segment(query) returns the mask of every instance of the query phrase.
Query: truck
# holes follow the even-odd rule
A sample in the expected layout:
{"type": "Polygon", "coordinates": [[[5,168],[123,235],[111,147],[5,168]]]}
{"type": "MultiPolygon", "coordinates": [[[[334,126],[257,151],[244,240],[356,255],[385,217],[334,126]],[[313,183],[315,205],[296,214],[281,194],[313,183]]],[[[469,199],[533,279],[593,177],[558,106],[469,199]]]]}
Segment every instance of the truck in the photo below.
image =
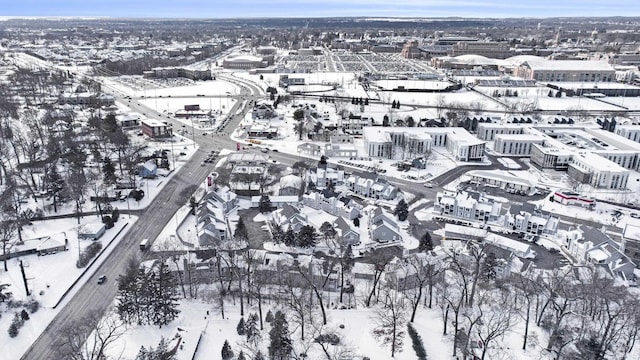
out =
{"type": "Polygon", "coordinates": [[[146,238],[142,240],[139,245],[141,251],[145,251],[147,249],[149,240],[150,239],[146,238]]]}

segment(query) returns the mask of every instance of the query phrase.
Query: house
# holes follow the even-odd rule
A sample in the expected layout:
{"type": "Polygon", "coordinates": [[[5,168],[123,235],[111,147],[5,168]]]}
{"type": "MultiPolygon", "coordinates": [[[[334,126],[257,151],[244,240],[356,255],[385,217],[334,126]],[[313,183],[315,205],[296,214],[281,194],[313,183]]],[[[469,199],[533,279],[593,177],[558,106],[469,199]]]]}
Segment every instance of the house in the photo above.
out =
{"type": "Polygon", "coordinates": [[[231,238],[232,233],[228,221],[228,214],[237,206],[238,200],[236,194],[231,191],[228,187],[216,187],[210,189],[201,202],[196,211],[196,225],[199,247],[207,247],[218,246],[223,242],[231,238]]]}
{"type": "Polygon", "coordinates": [[[226,186],[220,187],[216,186],[204,196],[203,201],[211,201],[220,203],[220,206],[226,215],[227,214],[238,205],[238,201],[237,195],[233,192],[226,186]]]}
{"type": "Polygon", "coordinates": [[[604,230],[597,229],[586,225],[581,225],[577,228],[566,232],[565,239],[562,249],[570,255],[576,265],[580,265],[589,264],[605,268],[613,277],[628,280],[634,279],[633,272],[636,266],[635,262],[628,257],[624,252],[621,246],[608,236],[604,230]]]}
{"type": "Polygon", "coordinates": [[[284,196],[295,196],[300,194],[302,189],[302,179],[296,175],[290,174],[281,178],[279,182],[280,189],[279,190],[279,195],[284,196]]]}
{"type": "Polygon", "coordinates": [[[551,215],[550,213],[544,212],[539,209],[534,205],[529,203],[525,203],[520,206],[512,206],[509,213],[504,218],[504,222],[503,226],[507,227],[524,234],[528,234],[536,236],[544,235],[551,236],[555,236],[559,222],[559,218],[551,215]]]}
{"type": "Polygon", "coordinates": [[[273,212],[272,216],[274,223],[286,232],[289,228],[295,232],[300,231],[303,226],[307,225],[307,220],[306,215],[300,213],[300,210],[289,204],[284,204],[281,208],[273,212]]]}
{"type": "Polygon", "coordinates": [[[314,182],[317,189],[325,189],[330,182],[337,186],[343,185],[345,180],[345,175],[344,170],[338,169],[329,166],[325,167],[319,167],[315,169],[309,170],[310,179],[314,182]]]}
{"type": "Polygon", "coordinates": [[[106,226],[102,223],[91,223],[81,226],[78,230],[78,237],[81,239],[85,239],[96,240],[100,238],[106,231],[106,226]]]}
{"type": "Polygon", "coordinates": [[[462,220],[481,223],[494,222],[498,220],[501,212],[501,204],[486,197],[482,194],[477,192],[470,192],[462,191],[458,192],[445,191],[437,193],[433,211],[437,215],[445,219],[462,220]]]}
{"type": "Polygon", "coordinates": [[[252,113],[252,117],[255,119],[270,119],[276,116],[276,112],[272,105],[267,103],[263,101],[258,101],[254,106],[252,113]]]}
{"type": "Polygon", "coordinates": [[[374,210],[370,211],[369,226],[370,236],[371,240],[382,243],[400,241],[402,238],[399,232],[398,226],[393,217],[388,214],[380,207],[376,207],[374,210]]]}
{"type": "Polygon", "coordinates": [[[227,222],[227,215],[224,211],[221,203],[210,198],[208,200],[201,203],[196,211],[196,216],[197,220],[196,227],[198,238],[199,247],[216,247],[231,237],[231,231],[227,222]]]}
{"type": "Polygon", "coordinates": [[[151,178],[155,178],[157,175],[157,171],[158,167],[154,160],[149,160],[144,163],[138,166],[138,168],[137,175],[141,177],[146,179],[151,178]]]}
{"type": "Polygon", "coordinates": [[[359,231],[355,228],[342,217],[338,217],[335,222],[334,225],[338,238],[343,246],[352,245],[360,245],[360,235],[359,231]]]}
{"type": "Polygon", "coordinates": [[[68,244],[68,240],[65,238],[64,240],[60,239],[55,239],[49,236],[41,241],[36,248],[36,251],[39,256],[56,253],[60,251],[64,251],[68,250],[67,248],[68,244]]]}

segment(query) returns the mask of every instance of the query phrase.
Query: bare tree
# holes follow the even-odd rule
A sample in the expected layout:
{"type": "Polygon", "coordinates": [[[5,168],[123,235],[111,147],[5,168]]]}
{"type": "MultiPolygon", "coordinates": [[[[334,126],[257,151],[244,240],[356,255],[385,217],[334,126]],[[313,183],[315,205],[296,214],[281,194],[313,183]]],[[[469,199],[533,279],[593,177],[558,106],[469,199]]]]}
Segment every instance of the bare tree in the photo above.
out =
{"type": "Polygon", "coordinates": [[[84,317],[76,321],[72,321],[66,326],[62,330],[58,335],[58,341],[56,345],[56,350],[60,358],[75,360],[98,360],[105,359],[106,356],[105,351],[124,334],[126,330],[126,325],[113,310],[108,311],[104,316],[98,311],[92,310],[84,317]]]}
{"type": "Polygon", "coordinates": [[[396,353],[402,351],[402,346],[405,333],[403,329],[406,322],[406,310],[403,296],[393,289],[389,287],[385,286],[383,290],[383,301],[382,306],[378,307],[374,310],[374,319],[377,325],[373,330],[373,335],[385,345],[389,344],[391,347],[391,357],[394,357],[396,353]]]}
{"type": "Polygon", "coordinates": [[[484,360],[491,343],[498,338],[501,337],[511,329],[513,325],[513,318],[514,310],[509,304],[510,293],[506,291],[497,290],[485,297],[480,301],[475,309],[479,314],[480,321],[475,324],[478,338],[481,342],[482,346],[482,351],[481,360],[484,360]]]}

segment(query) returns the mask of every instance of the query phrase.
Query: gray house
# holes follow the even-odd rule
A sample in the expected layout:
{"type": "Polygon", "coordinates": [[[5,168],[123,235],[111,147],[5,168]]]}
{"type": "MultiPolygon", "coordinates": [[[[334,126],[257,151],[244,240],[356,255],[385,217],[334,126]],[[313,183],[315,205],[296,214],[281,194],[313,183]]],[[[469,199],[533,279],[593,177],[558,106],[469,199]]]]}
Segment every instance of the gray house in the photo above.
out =
{"type": "Polygon", "coordinates": [[[353,227],[341,217],[338,217],[335,221],[334,226],[336,230],[337,235],[341,242],[344,246],[351,245],[360,245],[360,234],[358,230],[353,227]]]}

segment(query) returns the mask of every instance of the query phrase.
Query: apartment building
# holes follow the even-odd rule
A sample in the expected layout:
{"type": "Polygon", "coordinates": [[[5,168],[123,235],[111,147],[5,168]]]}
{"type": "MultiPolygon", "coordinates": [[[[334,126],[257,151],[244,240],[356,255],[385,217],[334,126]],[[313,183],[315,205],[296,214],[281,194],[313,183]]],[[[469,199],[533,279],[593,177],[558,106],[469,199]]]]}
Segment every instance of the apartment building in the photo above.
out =
{"type": "Polygon", "coordinates": [[[569,176],[578,182],[588,184],[596,188],[605,189],[614,189],[619,190],[626,189],[630,171],[622,167],[615,163],[590,152],[581,152],[574,155],[571,160],[568,167],[568,172],[569,176]]]}

